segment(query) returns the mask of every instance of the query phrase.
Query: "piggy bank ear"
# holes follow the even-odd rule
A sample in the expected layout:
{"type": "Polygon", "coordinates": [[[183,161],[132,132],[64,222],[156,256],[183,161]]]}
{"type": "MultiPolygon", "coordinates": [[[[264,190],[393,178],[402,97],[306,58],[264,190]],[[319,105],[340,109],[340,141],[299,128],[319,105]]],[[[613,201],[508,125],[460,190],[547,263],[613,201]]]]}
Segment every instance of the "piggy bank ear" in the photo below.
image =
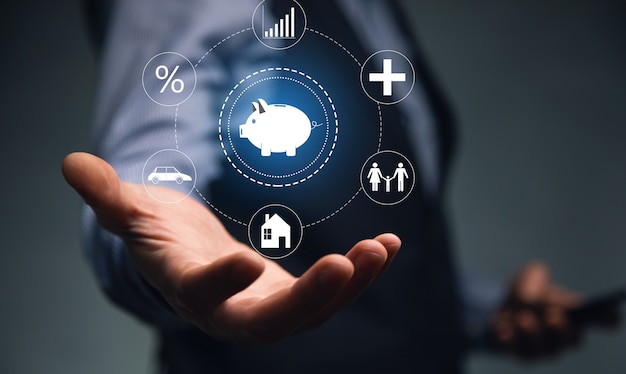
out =
{"type": "Polygon", "coordinates": [[[258,103],[254,102],[252,102],[252,111],[253,113],[259,110],[259,106],[258,103]]]}
{"type": "Polygon", "coordinates": [[[258,100],[259,105],[259,109],[260,113],[264,113],[266,111],[266,107],[268,106],[267,102],[260,98],[258,100]]]}

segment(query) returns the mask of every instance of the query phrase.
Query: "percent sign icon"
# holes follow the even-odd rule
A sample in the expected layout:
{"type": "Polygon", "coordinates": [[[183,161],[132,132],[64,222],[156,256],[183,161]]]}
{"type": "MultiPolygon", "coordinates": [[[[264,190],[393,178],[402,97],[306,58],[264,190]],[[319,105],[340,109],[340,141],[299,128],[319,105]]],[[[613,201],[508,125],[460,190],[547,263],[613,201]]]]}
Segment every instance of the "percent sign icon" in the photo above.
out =
{"type": "Polygon", "coordinates": [[[166,80],[160,91],[161,95],[169,85],[171,91],[177,94],[182,92],[184,89],[184,80],[177,78],[178,79],[173,79],[179,68],[179,65],[175,66],[170,75],[169,70],[166,65],[160,65],[156,68],[155,73],[157,79],[162,80],[166,80]]]}

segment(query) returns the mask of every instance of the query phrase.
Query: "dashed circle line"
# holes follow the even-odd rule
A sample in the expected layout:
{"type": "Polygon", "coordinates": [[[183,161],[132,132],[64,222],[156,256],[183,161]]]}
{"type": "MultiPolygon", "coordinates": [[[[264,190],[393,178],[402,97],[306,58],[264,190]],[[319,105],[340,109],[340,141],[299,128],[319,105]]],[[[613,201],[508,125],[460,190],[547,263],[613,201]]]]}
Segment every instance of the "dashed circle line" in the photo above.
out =
{"type": "MultiPolygon", "coordinates": [[[[307,27],[306,29],[327,39],[339,47],[351,57],[360,68],[362,65],[359,61],[348,49],[331,37],[321,32],[307,27]]],[[[355,194],[345,203],[339,208],[332,213],[325,217],[309,224],[303,226],[303,228],[307,228],[325,221],[329,219],[338,213],[354,200],[361,190],[360,186],[355,194]]],[[[224,38],[209,49],[197,62],[194,67],[197,67],[210,52],[223,43],[233,37],[247,31],[252,31],[251,27],[244,29],[236,32],[224,38]]],[[[210,207],[223,216],[232,221],[247,227],[247,224],[228,215],[209,202],[199,190],[196,187],[195,189],[198,194],[210,207]]],[[[376,103],[379,116],[379,138],[377,148],[377,152],[380,151],[382,141],[383,125],[382,111],[379,103],[376,103]]],[[[335,119],[337,122],[337,117],[334,105],[331,101],[331,104],[335,115],[335,119]]],[[[243,174],[238,168],[237,171],[243,174]]],[[[221,131],[219,134],[221,141],[221,131]]],[[[256,181],[256,183],[261,184],[261,182],[256,181]]]]}
{"type": "MultiPolygon", "coordinates": [[[[348,54],[355,62],[361,69],[362,65],[359,61],[347,48],[337,41],[331,37],[315,29],[307,28],[307,30],[319,35],[327,39],[335,44],[348,54]]],[[[381,144],[382,140],[382,136],[383,128],[382,123],[383,121],[381,108],[380,103],[376,102],[377,107],[379,116],[379,121],[380,125],[379,132],[379,142],[377,148],[377,152],[380,151],[381,144]]]]}
{"type": "Polygon", "coordinates": [[[197,187],[193,187],[198,194],[205,202],[206,203],[217,212],[228,219],[234,222],[242,225],[247,227],[247,223],[245,223],[230,216],[219,209],[210,202],[200,191],[197,187]]]}
{"type": "MultiPolygon", "coordinates": [[[[227,123],[227,133],[230,146],[238,160],[245,166],[252,171],[264,177],[271,178],[289,178],[294,176],[303,172],[316,163],[319,158],[322,154],[328,142],[329,125],[328,120],[328,114],[325,106],[317,94],[307,85],[295,79],[288,77],[284,77],[268,77],[255,82],[244,89],[237,97],[234,101],[229,112],[227,123]],[[270,80],[272,79],[280,79],[293,81],[307,88],[316,98],[322,107],[323,109],[325,120],[327,124],[326,133],[323,144],[321,147],[320,151],[317,155],[309,164],[298,171],[284,175],[273,175],[262,172],[252,167],[245,162],[238,153],[232,141],[230,130],[230,126],[232,114],[234,107],[241,97],[248,89],[257,84],[264,81],[270,80]]],[[[222,148],[224,148],[224,144],[220,138],[222,148]]],[[[221,125],[221,119],[217,122],[221,125]]]]}
{"type": "Polygon", "coordinates": [[[174,129],[175,145],[177,150],[179,150],[178,138],[177,125],[178,117],[179,105],[177,105],[175,111],[174,125],[174,129]]]}
{"type": "Polygon", "coordinates": [[[326,38],[335,44],[342,49],[356,62],[359,67],[361,67],[361,64],[355,56],[345,47],[340,43],[331,37],[319,31],[309,28],[307,28],[307,30],[326,38]]]}
{"type": "MultiPolygon", "coordinates": [[[[330,96],[326,90],[319,82],[309,75],[292,68],[284,67],[269,67],[271,68],[262,69],[247,76],[237,83],[229,93],[224,101],[220,110],[218,124],[218,136],[225,156],[233,168],[241,175],[245,178],[256,184],[268,187],[277,188],[291,187],[307,181],[317,174],[326,164],[334,152],[338,136],[339,129],[338,118],[335,106],[330,96]],[[318,168],[314,172],[299,180],[288,183],[277,184],[261,181],[247,174],[238,168],[228,154],[224,145],[224,140],[221,129],[221,122],[227,102],[236,89],[246,80],[260,73],[264,73],[270,71],[282,71],[291,72],[302,76],[310,80],[317,85],[319,89],[323,92],[330,104],[335,120],[335,135],[329,153],[326,158],[318,168]]],[[[252,171],[258,172],[250,167],[252,171]]],[[[322,105],[323,109],[326,106],[322,105]]]]}
{"type": "Polygon", "coordinates": [[[378,139],[377,152],[379,152],[382,144],[383,130],[383,122],[382,111],[380,106],[381,105],[377,103],[377,106],[379,118],[379,135],[378,139]]]}
{"type": "Polygon", "coordinates": [[[221,44],[235,36],[236,36],[244,32],[252,30],[252,29],[253,28],[250,27],[243,29],[232,34],[226,37],[211,47],[198,61],[193,67],[197,67],[210,52],[221,44]]]}
{"type": "Polygon", "coordinates": [[[339,208],[332,213],[325,217],[309,224],[303,226],[303,228],[306,228],[311,227],[324,221],[329,219],[338,213],[342,210],[349,204],[353,201],[360,192],[362,188],[359,188],[355,194],[345,203],[339,208]]]}

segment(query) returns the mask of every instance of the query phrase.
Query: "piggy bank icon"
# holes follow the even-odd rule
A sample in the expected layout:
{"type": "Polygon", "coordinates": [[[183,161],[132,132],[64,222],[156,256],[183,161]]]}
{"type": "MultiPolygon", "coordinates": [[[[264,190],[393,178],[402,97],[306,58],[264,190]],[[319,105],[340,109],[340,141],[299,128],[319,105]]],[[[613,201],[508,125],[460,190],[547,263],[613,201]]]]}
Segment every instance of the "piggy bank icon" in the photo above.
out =
{"type": "Polygon", "coordinates": [[[261,150],[261,156],[269,156],[273,153],[286,153],[286,156],[296,156],[296,149],[304,144],[309,138],[311,131],[311,122],[306,114],[296,107],[284,104],[273,104],[269,105],[262,99],[258,99],[258,102],[252,102],[253,111],[247,119],[245,124],[239,126],[240,138],[247,138],[253,145],[261,150]]]}

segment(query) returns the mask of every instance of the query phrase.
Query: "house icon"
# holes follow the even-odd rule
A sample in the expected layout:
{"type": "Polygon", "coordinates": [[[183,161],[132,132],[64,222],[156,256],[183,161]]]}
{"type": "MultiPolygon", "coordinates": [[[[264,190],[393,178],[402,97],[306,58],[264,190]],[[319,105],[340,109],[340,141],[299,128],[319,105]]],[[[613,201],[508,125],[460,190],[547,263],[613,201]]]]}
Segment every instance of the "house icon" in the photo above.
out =
{"type": "Polygon", "coordinates": [[[261,249],[287,249],[291,248],[291,226],[286,222],[277,214],[273,214],[270,219],[270,214],[265,214],[265,219],[260,231],[261,239],[261,249]]]}

